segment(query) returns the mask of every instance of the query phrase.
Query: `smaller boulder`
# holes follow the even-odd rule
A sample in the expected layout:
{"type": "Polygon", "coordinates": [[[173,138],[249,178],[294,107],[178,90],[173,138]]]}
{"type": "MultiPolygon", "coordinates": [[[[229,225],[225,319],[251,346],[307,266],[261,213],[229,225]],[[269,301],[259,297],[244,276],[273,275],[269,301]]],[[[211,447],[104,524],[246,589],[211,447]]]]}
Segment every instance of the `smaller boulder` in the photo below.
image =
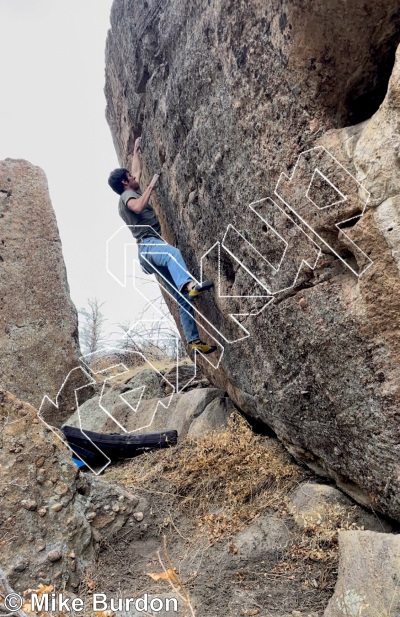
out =
{"type": "Polygon", "coordinates": [[[155,399],[164,398],[166,395],[165,390],[162,386],[163,378],[162,374],[157,372],[153,369],[146,368],[140,371],[128,381],[124,385],[121,389],[122,394],[130,390],[134,390],[137,388],[142,388],[144,385],[144,389],[142,398],[146,400],[149,399],[155,399]]]}
{"type": "Polygon", "coordinates": [[[230,400],[226,397],[217,397],[209,403],[199,417],[195,418],[190,426],[188,433],[188,436],[193,437],[202,437],[209,433],[224,430],[227,426],[229,417],[234,410],[234,407],[230,400]]]}
{"type": "Polygon", "coordinates": [[[334,593],[324,613],[324,617],[370,617],[376,617],[380,615],[389,615],[393,617],[400,615],[400,536],[368,531],[344,531],[339,533],[339,566],[338,577],[334,593]]]}
{"type": "Polygon", "coordinates": [[[335,487],[329,485],[306,482],[296,488],[290,496],[289,510],[297,524],[302,527],[312,524],[319,524],[329,519],[337,519],[339,522],[340,516],[345,517],[347,511],[351,516],[351,522],[361,528],[381,532],[389,532],[393,529],[389,522],[367,511],[355,503],[335,487]]]}
{"type": "Polygon", "coordinates": [[[216,388],[207,388],[203,389],[196,389],[186,393],[181,396],[171,417],[169,427],[177,430],[180,438],[186,437],[193,422],[197,418],[201,415],[209,404],[215,399],[220,399],[225,395],[224,391],[216,388]]]}
{"type": "Polygon", "coordinates": [[[273,516],[262,516],[255,522],[246,529],[238,533],[232,543],[237,547],[239,554],[243,559],[260,561],[262,554],[269,552],[284,549],[291,540],[291,534],[283,520],[273,516]]]}

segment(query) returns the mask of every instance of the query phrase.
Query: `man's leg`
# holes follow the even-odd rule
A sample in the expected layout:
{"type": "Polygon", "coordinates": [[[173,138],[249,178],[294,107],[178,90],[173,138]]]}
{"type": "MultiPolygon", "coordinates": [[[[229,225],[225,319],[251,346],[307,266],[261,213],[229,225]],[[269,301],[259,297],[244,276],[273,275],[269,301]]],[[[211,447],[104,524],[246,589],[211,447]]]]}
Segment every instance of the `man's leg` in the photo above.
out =
{"type": "Polygon", "coordinates": [[[155,272],[159,284],[163,285],[176,300],[179,308],[179,314],[186,341],[189,343],[200,340],[198,329],[194,317],[194,313],[192,305],[178,292],[174,285],[174,282],[167,267],[159,266],[155,272]]]}
{"type": "Polygon", "coordinates": [[[165,287],[175,299],[178,303],[179,311],[179,315],[186,341],[191,344],[192,349],[196,349],[202,353],[206,354],[211,353],[217,350],[216,345],[209,345],[201,341],[194,317],[193,307],[178,290],[185,286],[185,283],[192,282],[192,278],[188,278],[187,268],[179,250],[155,238],[151,238],[147,245],[141,244],[139,250],[139,261],[141,260],[147,270],[153,271],[157,278],[159,283],[165,287]],[[179,263],[176,271],[172,265],[172,267],[176,277],[174,281],[169,265],[179,263]],[[173,257],[177,258],[177,262],[174,261],[173,257]],[[179,276],[184,277],[179,280],[179,276]],[[142,259],[145,255],[146,260],[142,259]],[[168,249],[174,249],[169,252],[168,249]],[[172,261],[168,258],[172,257],[172,261]]]}
{"type": "Polygon", "coordinates": [[[139,258],[143,259],[145,265],[149,262],[156,267],[166,267],[172,279],[175,288],[182,293],[187,293],[189,299],[194,298],[202,292],[212,287],[213,283],[209,281],[196,285],[191,276],[185,263],[180,250],[166,243],[162,240],[158,238],[147,238],[140,243],[139,252],[139,258]]]}
{"type": "Polygon", "coordinates": [[[174,286],[176,290],[181,291],[184,286],[193,280],[182,257],[180,250],[170,245],[158,238],[145,238],[139,246],[139,259],[144,261],[145,267],[152,266],[157,270],[166,269],[170,275],[174,286]]]}

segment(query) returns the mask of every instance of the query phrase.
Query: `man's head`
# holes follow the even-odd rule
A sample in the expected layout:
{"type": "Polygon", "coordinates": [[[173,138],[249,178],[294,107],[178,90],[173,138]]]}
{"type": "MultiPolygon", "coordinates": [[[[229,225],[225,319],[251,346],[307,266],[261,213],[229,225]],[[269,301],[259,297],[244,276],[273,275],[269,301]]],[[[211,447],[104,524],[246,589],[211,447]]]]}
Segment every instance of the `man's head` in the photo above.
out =
{"type": "Polygon", "coordinates": [[[136,180],[127,169],[123,168],[119,168],[111,172],[108,181],[109,186],[118,194],[121,195],[125,190],[130,189],[136,191],[140,188],[139,184],[136,180]]]}

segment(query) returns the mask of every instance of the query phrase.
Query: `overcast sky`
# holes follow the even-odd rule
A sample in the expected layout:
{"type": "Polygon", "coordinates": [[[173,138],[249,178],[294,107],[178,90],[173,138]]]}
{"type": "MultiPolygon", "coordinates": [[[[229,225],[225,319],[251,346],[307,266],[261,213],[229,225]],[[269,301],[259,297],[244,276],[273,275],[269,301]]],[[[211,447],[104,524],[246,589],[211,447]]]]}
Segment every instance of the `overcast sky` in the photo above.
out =
{"type": "MultiPolygon", "coordinates": [[[[105,119],[104,74],[104,51],[112,0],[0,0],[0,20],[1,26],[0,47],[2,92],[0,99],[0,160],[7,158],[21,158],[41,167],[47,175],[50,193],[59,228],[72,299],[78,309],[85,306],[89,297],[97,297],[102,303],[109,330],[116,330],[111,324],[128,320],[134,321],[145,302],[132,287],[123,288],[114,281],[106,271],[105,250],[107,238],[123,224],[117,213],[118,198],[107,185],[108,174],[118,163],[108,125],[105,119]]],[[[151,283],[141,288],[151,297],[159,295],[156,285],[151,283]]],[[[120,239],[130,243],[132,237],[127,227],[120,239]]]]}

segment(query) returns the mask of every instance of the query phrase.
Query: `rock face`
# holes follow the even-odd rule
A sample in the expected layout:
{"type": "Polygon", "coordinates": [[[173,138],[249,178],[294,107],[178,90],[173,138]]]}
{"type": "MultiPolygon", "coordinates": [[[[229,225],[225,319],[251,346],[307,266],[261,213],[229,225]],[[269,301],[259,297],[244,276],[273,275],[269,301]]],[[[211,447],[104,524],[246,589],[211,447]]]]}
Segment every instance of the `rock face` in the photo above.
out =
{"type": "Polygon", "coordinates": [[[5,573],[16,590],[26,589],[36,583],[54,579],[55,575],[60,572],[59,578],[70,585],[78,582],[83,570],[90,564],[94,554],[90,524],[85,516],[86,500],[81,494],[79,470],[72,464],[66,448],[48,432],[36,416],[36,412],[29,404],[23,403],[10,393],[0,390],[0,433],[1,437],[0,460],[0,490],[2,506],[0,517],[1,538],[2,542],[0,562],[5,573]]]}
{"type": "Polygon", "coordinates": [[[44,172],[26,161],[8,159],[0,162],[0,339],[1,354],[0,381],[1,386],[38,408],[45,393],[52,398],[56,396],[70,370],[77,366],[79,353],[77,312],[71,301],[58,230],[48,191],[47,182],[44,172]]]}
{"type": "Polygon", "coordinates": [[[143,133],[144,181],[162,167],[162,179],[153,202],[161,221],[163,238],[180,248],[191,271],[199,278],[201,257],[219,241],[220,257],[214,248],[203,262],[205,278],[221,279],[214,294],[195,302],[212,327],[205,328],[224,348],[219,366],[202,361],[203,374],[246,412],[269,425],[299,460],[304,461],[319,473],[328,474],[357,500],[400,520],[399,409],[400,362],[398,192],[399,100],[398,63],[383,103],[400,35],[398,3],[390,0],[383,2],[322,3],[276,2],[190,2],[149,0],[144,6],[136,0],[114,0],[106,56],[107,116],[121,164],[128,165],[136,135],[143,133]],[[229,314],[260,312],[241,319],[249,334],[248,338],[229,314]],[[249,209],[248,203],[273,197],[249,209]],[[336,223],[350,219],[340,231],[336,223]],[[267,302],[262,295],[274,298],[260,313],[267,302]],[[303,156],[313,145],[320,148],[303,156]]]}
{"type": "Polygon", "coordinates": [[[93,564],[96,551],[96,541],[111,538],[130,520],[135,523],[133,516],[139,501],[134,495],[97,477],[82,476],[71,460],[70,452],[37,418],[35,409],[28,404],[20,401],[11,393],[0,390],[0,568],[16,591],[22,591],[39,583],[77,588],[87,567],[93,564]]]}

